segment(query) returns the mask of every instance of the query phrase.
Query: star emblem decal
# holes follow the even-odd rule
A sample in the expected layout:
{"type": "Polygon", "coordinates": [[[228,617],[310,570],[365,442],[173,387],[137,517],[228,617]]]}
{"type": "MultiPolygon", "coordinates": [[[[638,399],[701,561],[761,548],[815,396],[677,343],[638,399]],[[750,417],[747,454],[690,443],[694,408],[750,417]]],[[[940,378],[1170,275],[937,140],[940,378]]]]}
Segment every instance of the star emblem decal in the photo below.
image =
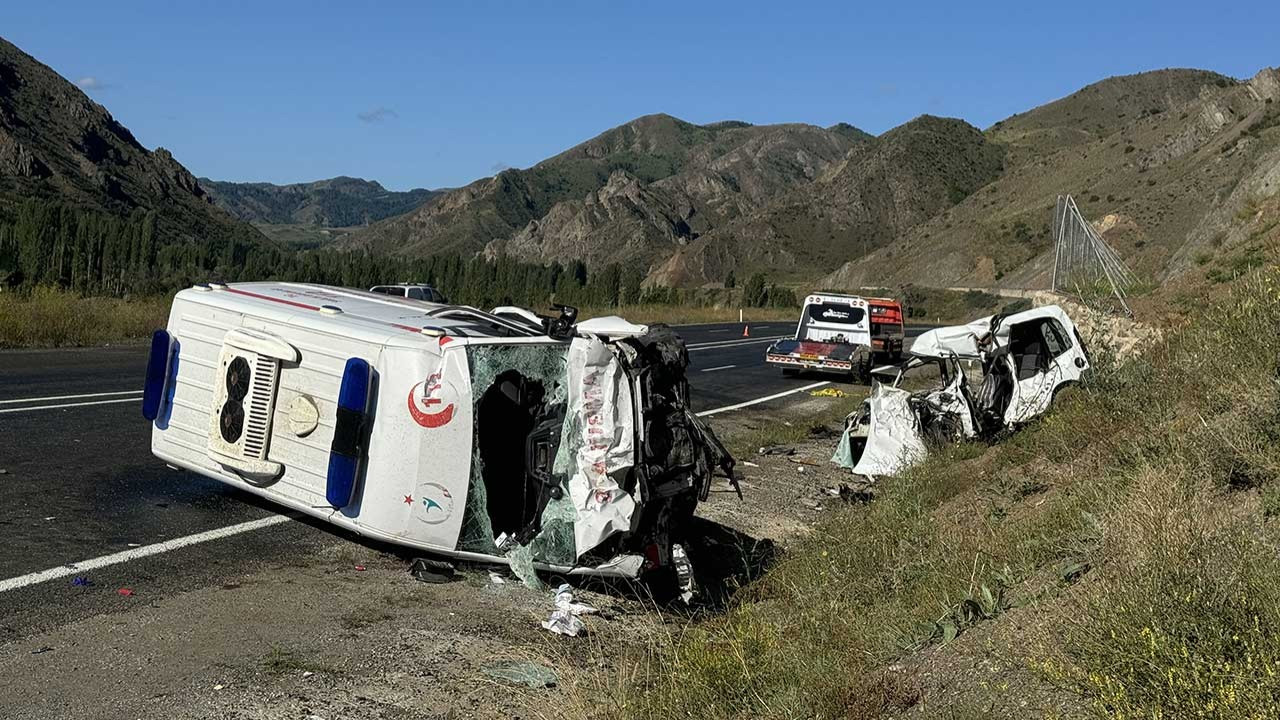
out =
{"type": "Polygon", "coordinates": [[[404,498],[403,503],[412,505],[414,501],[413,497],[410,495],[405,495],[404,498]]]}

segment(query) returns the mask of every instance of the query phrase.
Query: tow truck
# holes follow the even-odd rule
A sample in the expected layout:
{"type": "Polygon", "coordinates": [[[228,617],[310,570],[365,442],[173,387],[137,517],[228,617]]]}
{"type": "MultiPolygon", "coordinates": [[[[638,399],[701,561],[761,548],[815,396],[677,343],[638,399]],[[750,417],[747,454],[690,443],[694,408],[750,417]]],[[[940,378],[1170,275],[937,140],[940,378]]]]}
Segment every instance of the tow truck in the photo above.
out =
{"type": "Polygon", "coordinates": [[[789,375],[805,370],[813,370],[842,374],[857,379],[867,379],[876,358],[896,360],[901,356],[904,340],[903,311],[899,301],[885,298],[865,298],[855,295],[820,293],[810,295],[806,298],[794,338],[775,341],[766,351],[766,363],[781,367],[784,374],[789,375]]]}

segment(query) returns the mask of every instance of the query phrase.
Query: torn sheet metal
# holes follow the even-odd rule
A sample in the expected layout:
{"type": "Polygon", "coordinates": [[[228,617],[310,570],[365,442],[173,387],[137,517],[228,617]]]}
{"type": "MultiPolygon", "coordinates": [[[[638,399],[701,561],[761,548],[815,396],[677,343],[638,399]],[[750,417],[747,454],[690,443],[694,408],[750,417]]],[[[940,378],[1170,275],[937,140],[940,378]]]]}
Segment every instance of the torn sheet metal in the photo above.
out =
{"type": "Polygon", "coordinates": [[[577,323],[576,328],[580,334],[610,338],[637,337],[645,334],[649,330],[648,326],[629,322],[619,316],[605,316],[584,321],[577,323]]]}
{"type": "Polygon", "coordinates": [[[893,474],[925,454],[925,444],[954,442],[979,436],[990,437],[1028,422],[1046,412],[1058,390],[1079,380],[1091,366],[1086,346],[1070,317],[1059,306],[1045,306],[1014,314],[986,317],[964,325],[938,328],[921,335],[911,347],[912,358],[898,367],[895,378],[888,367],[874,373],[888,382],[877,383],[871,396],[857,412],[846,418],[846,428],[832,461],[863,475],[893,474]],[[911,394],[898,388],[909,371],[930,365],[937,366],[943,381],[940,387],[911,394]],[[983,381],[976,391],[971,390],[961,361],[970,358],[982,361],[983,381]]]}
{"type": "Polygon", "coordinates": [[[598,339],[578,337],[571,342],[568,357],[569,416],[577,423],[576,466],[568,481],[570,497],[576,512],[574,534],[577,556],[581,556],[615,533],[629,530],[636,502],[620,485],[633,463],[635,428],[633,407],[629,382],[610,346],[598,339]]]}
{"type": "Polygon", "coordinates": [[[870,406],[870,427],[865,447],[857,463],[852,469],[855,474],[870,476],[893,475],[905,467],[923,458],[926,452],[916,420],[909,403],[911,393],[900,389],[877,383],[868,399],[870,406]]]}
{"type": "Polygon", "coordinates": [[[920,334],[914,341],[909,351],[914,356],[940,358],[954,356],[965,358],[978,358],[981,354],[980,340],[990,333],[992,316],[988,316],[963,325],[936,328],[920,334]]]}

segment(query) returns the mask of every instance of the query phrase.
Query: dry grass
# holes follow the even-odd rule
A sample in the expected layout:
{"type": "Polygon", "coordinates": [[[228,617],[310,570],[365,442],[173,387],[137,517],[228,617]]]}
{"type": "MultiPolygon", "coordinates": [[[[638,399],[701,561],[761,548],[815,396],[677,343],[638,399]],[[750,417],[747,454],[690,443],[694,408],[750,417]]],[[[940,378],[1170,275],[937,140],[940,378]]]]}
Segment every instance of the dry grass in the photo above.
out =
{"type": "MultiPolygon", "coordinates": [[[[793,717],[870,718],[899,715],[921,699],[914,680],[886,673],[894,663],[917,662],[925,679],[947,665],[940,661],[973,630],[1006,629],[984,651],[1013,665],[1002,694],[1013,699],[1040,698],[1042,715],[1138,718],[1259,718],[1280,716],[1280,557],[1273,551],[1280,534],[1265,517],[1259,496],[1280,483],[1280,394],[1276,379],[1280,345],[1280,272],[1271,267],[1240,280],[1231,295],[1134,362],[1118,368],[1096,347],[1100,366],[1087,383],[1061,397],[1048,417],[993,445],[970,443],[944,450],[901,477],[883,482],[879,496],[868,506],[835,509],[763,579],[745,589],[727,614],[670,631],[655,647],[632,658],[616,679],[593,689],[610,702],[615,716],[648,718],[793,717]]],[[[996,708],[976,716],[1029,717],[1017,704],[1001,712],[995,690],[972,689],[955,707],[996,708]]]]}
{"type": "Polygon", "coordinates": [[[49,288],[37,288],[29,294],[0,293],[0,348],[17,348],[100,345],[141,339],[166,324],[170,300],[168,296],[129,300],[110,298],[85,298],[71,293],[49,288]]]}

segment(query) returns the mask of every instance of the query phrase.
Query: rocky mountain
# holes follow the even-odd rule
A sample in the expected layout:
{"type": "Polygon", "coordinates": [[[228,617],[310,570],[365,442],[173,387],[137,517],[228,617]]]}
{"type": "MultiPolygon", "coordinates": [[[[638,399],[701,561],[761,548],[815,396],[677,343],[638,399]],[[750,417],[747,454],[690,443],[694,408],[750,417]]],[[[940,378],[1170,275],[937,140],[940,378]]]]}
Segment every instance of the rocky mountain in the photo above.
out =
{"type": "Polygon", "coordinates": [[[218,181],[202,178],[198,180],[217,205],[241,220],[270,224],[302,224],[336,228],[364,225],[411,211],[439,193],[432,190],[387,191],[379,182],[342,176],[313,182],[279,185],[268,183],[242,183],[218,181]]]}
{"type": "MultiPolygon", "coordinates": [[[[343,241],[346,247],[365,247],[376,253],[419,255],[449,252],[475,253],[491,242],[509,240],[532,222],[542,220],[559,202],[583,200],[606,187],[617,170],[646,186],[727,153],[760,132],[746,123],[730,122],[699,126],[665,115],[650,115],[628,122],[527,169],[511,169],[434,198],[414,212],[378,224],[343,241]]],[[[831,130],[830,136],[851,147],[861,134],[850,127],[831,130]]],[[[654,217],[666,215],[655,209],[654,217]]],[[[663,234],[659,228],[646,231],[663,234]]],[[[562,209],[561,218],[570,212],[562,209]]]]}
{"type": "Polygon", "coordinates": [[[697,242],[675,254],[649,276],[652,282],[674,285],[702,284],[722,278],[731,270],[767,268],[776,276],[830,267],[833,260],[863,255],[886,245],[1000,175],[1004,149],[988,141],[979,130],[959,120],[922,116],[854,148],[811,182],[798,184],[753,211],[713,229],[697,242]]]}
{"type": "Polygon", "coordinates": [[[156,212],[155,231],[163,241],[187,241],[236,238],[251,241],[264,239],[250,226],[231,217],[216,207],[201,184],[165,149],[148,150],[103,108],[71,83],[12,44],[0,38],[0,219],[12,216],[22,199],[37,199],[60,202],[124,217],[138,210],[156,212]]]}
{"type": "Polygon", "coordinates": [[[844,124],[826,129],[803,125],[753,126],[738,122],[697,126],[665,115],[645,116],[525,170],[511,170],[433,198],[413,213],[384,221],[347,238],[346,245],[411,256],[445,252],[503,254],[534,262],[584,260],[594,267],[616,262],[645,269],[648,283],[688,286],[719,283],[728,273],[764,269],[776,278],[814,285],[853,287],[912,282],[936,286],[1046,286],[1051,263],[1049,222],[1057,195],[1069,192],[1140,276],[1154,282],[1199,269],[1221,276],[1259,256],[1236,220],[1256,198],[1276,191],[1280,164],[1276,70],[1265,70],[1246,82],[1202,70],[1163,70],[1108,79],[980,131],[959,120],[922,116],[875,138],[844,124]]]}
{"type": "Polygon", "coordinates": [[[1258,243],[1238,220],[1250,217],[1257,202],[1280,191],[1280,71],[1267,68],[1246,82],[1199,70],[1165,70],[1103,80],[1062,99],[997,123],[984,133],[990,141],[1007,148],[1006,171],[983,188],[905,233],[897,242],[847,262],[821,283],[838,288],[913,282],[944,286],[1047,287],[1052,267],[1051,212],[1058,193],[1072,193],[1083,212],[1140,277],[1157,284],[1185,274],[1222,278],[1261,259],[1258,243]]]}
{"type": "Polygon", "coordinates": [[[650,283],[687,286],[721,282],[729,272],[767,267],[776,274],[805,274],[881,247],[1000,175],[1004,150],[962,121],[923,116],[876,138],[845,124],[826,128],[797,124],[755,126],[737,121],[698,126],[664,115],[641,117],[526,170],[511,170],[435,198],[408,215],[382,222],[346,238],[343,245],[405,255],[482,251],[491,258],[503,254],[531,262],[583,260],[596,268],[615,262],[643,269],[650,283]]]}
{"type": "Polygon", "coordinates": [[[602,187],[583,198],[558,202],[541,218],[532,220],[509,239],[494,239],[485,250],[491,255],[504,252],[523,260],[543,262],[579,257],[594,266],[612,262],[649,264],[738,219],[747,216],[794,187],[810,183],[854,148],[869,142],[869,136],[850,128],[825,129],[804,125],[748,126],[738,125],[690,154],[679,171],[649,183],[623,169],[614,170],[602,187]]]}

